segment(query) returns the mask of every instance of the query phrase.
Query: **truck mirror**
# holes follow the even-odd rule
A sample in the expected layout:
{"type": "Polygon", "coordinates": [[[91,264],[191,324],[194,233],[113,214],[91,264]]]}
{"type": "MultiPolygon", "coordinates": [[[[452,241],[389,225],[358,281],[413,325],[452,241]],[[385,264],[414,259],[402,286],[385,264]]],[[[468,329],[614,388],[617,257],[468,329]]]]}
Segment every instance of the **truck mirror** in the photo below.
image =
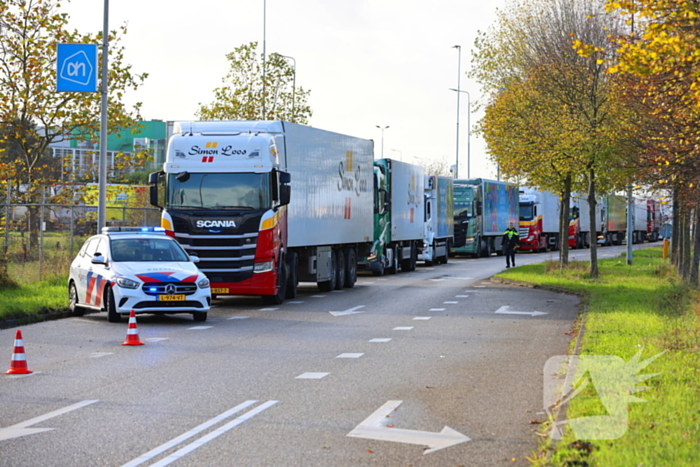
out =
{"type": "Polygon", "coordinates": [[[475,211],[478,216],[481,216],[482,214],[482,202],[480,201],[476,201],[476,207],[475,211]]]}
{"type": "Polygon", "coordinates": [[[284,206],[289,204],[291,199],[291,187],[288,185],[281,185],[280,190],[280,205],[284,206]]]}
{"type": "Polygon", "coordinates": [[[165,173],[161,171],[159,172],[154,172],[149,174],[148,180],[150,185],[149,192],[150,204],[156,207],[161,207],[158,202],[158,178],[165,173]]]}
{"type": "Polygon", "coordinates": [[[279,182],[283,184],[286,184],[291,182],[291,176],[288,172],[284,172],[280,171],[279,174],[279,182]]]}

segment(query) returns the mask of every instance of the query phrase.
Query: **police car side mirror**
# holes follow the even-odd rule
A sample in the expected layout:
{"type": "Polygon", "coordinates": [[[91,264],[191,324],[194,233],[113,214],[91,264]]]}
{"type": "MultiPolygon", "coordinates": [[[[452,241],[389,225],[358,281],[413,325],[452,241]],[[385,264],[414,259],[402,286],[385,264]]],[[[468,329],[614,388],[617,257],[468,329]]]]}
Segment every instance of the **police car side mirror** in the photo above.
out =
{"type": "Polygon", "coordinates": [[[92,264],[101,264],[106,265],[107,262],[105,257],[101,255],[97,255],[93,257],[91,261],[92,264]]]}
{"type": "Polygon", "coordinates": [[[189,254],[190,261],[194,263],[198,263],[200,260],[198,256],[190,255],[189,254]]]}

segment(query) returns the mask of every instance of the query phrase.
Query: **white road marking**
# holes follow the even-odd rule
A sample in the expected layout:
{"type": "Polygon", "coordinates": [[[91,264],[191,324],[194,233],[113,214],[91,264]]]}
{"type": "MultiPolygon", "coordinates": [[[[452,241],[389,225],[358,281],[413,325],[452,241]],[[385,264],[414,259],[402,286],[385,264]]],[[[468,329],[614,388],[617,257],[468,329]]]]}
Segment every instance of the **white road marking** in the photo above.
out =
{"type": "Polygon", "coordinates": [[[89,356],[92,358],[98,358],[109,355],[114,354],[111,352],[104,352],[100,353],[94,353],[89,356]]]}
{"type": "Polygon", "coordinates": [[[428,320],[432,317],[414,317],[413,320],[428,320]]]}
{"type": "Polygon", "coordinates": [[[187,329],[189,330],[204,330],[212,328],[214,326],[197,326],[193,327],[187,329]]]}
{"type": "Polygon", "coordinates": [[[415,327],[411,326],[409,327],[396,327],[392,329],[395,330],[401,330],[406,331],[411,330],[415,327]]]}
{"type": "Polygon", "coordinates": [[[420,445],[424,445],[428,447],[423,454],[428,454],[463,442],[470,441],[470,438],[446,426],[439,433],[393,428],[386,427],[390,419],[390,415],[403,401],[395,400],[386,403],[352,430],[347,436],[352,437],[420,445]]]}
{"type": "Polygon", "coordinates": [[[249,400],[207,421],[191,430],[156,448],[123,465],[122,467],[135,467],[151,459],[194,436],[236,413],[258,402],[255,400],[249,400]]]}
{"type": "Polygon", "coordinates": [[[374,343],[384,343],[388,342],[392,340],[391,338],[375,338],[371,339],[367,342],[374,343]]]}
{"type": "Polygon", "coordinates": [[[235,419],[218,429],[170,455],[162,460],[152,465],[151,467],[163,467],[177,460],[192,451],[223,434],[277,403],[279,401],[268,401],[255,408],[243,415],[235,419]]]}
{"type": "Polygon", "coordinates": [[[292,304],[301,304],[305,302],[303,301],[289,301],[285,303],[292,304]]]}
{"type": "Polygon", "coordinates": [[[440,282],[446,280],[443,278],[439,278],[437,279],[429,279],[432,281],[436,282],[440,282]]]}
{"type": "Polygon", "coordinates": [[[238,320],[247,319],[250,317],[248,316],[235,316],[237,317],[232,317],[226,319],[228,320],[238,320]]]}
{"type": "Polygon", "coordinates": [[[460,302],[456,301],[444,301],[443,304],[457,304],[460,302]]]}
{"type": "Polygon", "coordinates": [[[324,298],[327,296],[323,295],[312,295],[311,298],[324,298]]]}
{"type": "Polygon", "coordinates": [[[447,309],[443,308],[433,308],[429,309],[429,311],[444,311],[447,309]]]}
{"type": "Polygon", "coordinates": [[[339,355],[335,358],[359,358],[363,356],[365,354],[363,353],[343,353],[339,355]]]}
{"type": "Polygon", "coordinates": [[[459,295],[455,296],[455,298],[467,298],[470,296],[468,295],[459,295]]]}
{"type": "Polygon", "coordinates": [[[332,291],[332,293],[344,293],[344,291],[342,290],[336,290],[332,291]]]}
{"type": "Polygon", "coordinates": [[[263,308],[258,311],[275,311],[279,309],[280,308],[263,308]]]}
{"type": "Polygon", "coordinates": [[[98,402],[98,400],[85,400],[80,402],[42,415],[20,423],[6,428],[0,429],[0,441],[7,440],[27,435],[39,433],[53,430],[53,428],[26,428],[32,425],[40,423],[52,418],[56,417],[91,404],[98,402]]]}
{"type": "Polygon", "coordinates": [[[359,305],[361,306],[356,306],[347,310],[343,311],[330,311],[328,312],[334,316],[344,316],[352,314],[356,314],[363,313],[362,311],[355,311],[358,310],[364,307],[364,305],[359,305]]]}
{"type": "Polygon", "coordinates": [[[149,338],[145,339],[146,341],[153,342],[157,342],[167,340],[170,338],[166,338],[160,337],[162,338],[154,337],[153,338],[149,338]]]}
{"type": "Polygon", "coordinates": [[[549,313],[536,311],[530,312],[512,311],[508,311],[509,306],[503,306],[498,309],[495,313],[500,314],[506,314],[523,315],[536,316],[545,315],[549,313]]]}
{"type": "Polygon", "coordinates": [[[321,379],[330,374],[331,373],[323,372],[306,372],[294,378],[297,379],[321,379]]]}

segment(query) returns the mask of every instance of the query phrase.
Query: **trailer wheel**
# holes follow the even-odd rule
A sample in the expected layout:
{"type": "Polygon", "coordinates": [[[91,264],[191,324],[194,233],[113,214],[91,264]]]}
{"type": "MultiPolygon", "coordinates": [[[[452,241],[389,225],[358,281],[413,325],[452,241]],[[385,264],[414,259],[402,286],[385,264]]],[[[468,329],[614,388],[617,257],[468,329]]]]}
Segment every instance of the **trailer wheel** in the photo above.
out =
{"type": "Polygon", "coordinates": [[[345,284],[344,284],[346,288],[353,288],[356,282],[357,278],[357,260],[356,253],[354,248],[349,248],[345,250],[346,260],[345,258],[346,263],[345,284]]]}
{"type": "Polygon", "coordinates": [[[336,251],[331,249],[331,259],[330,272],[329,270],[331,276],[329,280],[320,282],[317,283],[318,287],[321,291],[328,292],[334,290],[336,279],[337,266],[336,265],[337,261],[336,256],[336,251]]]}
{"type": "Polygon", "coordinates": [[[335,289],[338,290],[342,289],[344,287],[346,278],[346,258],[343,250],[339,249],[336,252],[336,278],[335,289]]]}
{"type": "Polygon", "coordinates": [[[289,253],[288,258],[288,278],[287,283],[286,294],[285,298],[290,299],[294,299],[297,297],[298,285],[298,258],[296,253],[289,253]]]}

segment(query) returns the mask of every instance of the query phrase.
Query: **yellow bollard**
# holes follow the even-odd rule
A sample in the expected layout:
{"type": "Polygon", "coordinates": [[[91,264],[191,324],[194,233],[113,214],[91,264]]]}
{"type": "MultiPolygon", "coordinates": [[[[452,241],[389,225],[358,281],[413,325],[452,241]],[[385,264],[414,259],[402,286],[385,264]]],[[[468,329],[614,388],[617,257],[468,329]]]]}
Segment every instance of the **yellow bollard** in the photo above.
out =
{"type": "Polygon", "coordinates": [[[667,259],[669,256],[669,245],[670,243],[668,239],[664,239],[663,242],[663,247],[662,258],[667,259]]]}

